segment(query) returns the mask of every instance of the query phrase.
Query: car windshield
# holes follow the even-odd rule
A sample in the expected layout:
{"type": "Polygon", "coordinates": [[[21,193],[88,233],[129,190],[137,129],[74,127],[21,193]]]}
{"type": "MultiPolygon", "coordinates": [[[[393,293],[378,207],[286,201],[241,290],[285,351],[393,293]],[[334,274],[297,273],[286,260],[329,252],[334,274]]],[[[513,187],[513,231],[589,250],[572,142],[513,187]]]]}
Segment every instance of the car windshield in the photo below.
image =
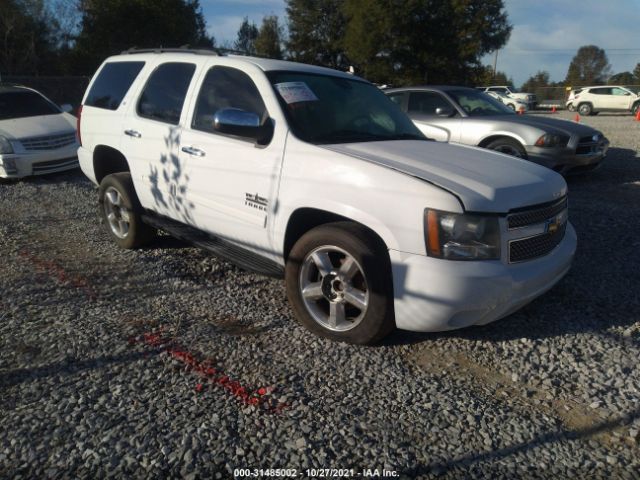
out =
{"type": "Polygon", "coordinates": [[[53,104],[37,93],[26,90],[24,91],[16,91],[0,93],[0,120],[39,116],[55,114],[59,114],[60,110],[53,104]]]}
{"type": "Polygon", "coordinates": [[[496,99],[477,91],[464,89],[466,90],[455,90],[447,91],[447,94],[471,117],[492,116],[499,115],[514,115],[515,113],[509,108],[496,99]]]}
{"type": "Polygon", "coordinates": [[[427,140],[400,108],[376,87],[364,81],[333,76],[284,71],[277,71],[267,73],[274,88],[294,134],[302,140],[315,144],[345,143],[408,139],[427,140]]]}

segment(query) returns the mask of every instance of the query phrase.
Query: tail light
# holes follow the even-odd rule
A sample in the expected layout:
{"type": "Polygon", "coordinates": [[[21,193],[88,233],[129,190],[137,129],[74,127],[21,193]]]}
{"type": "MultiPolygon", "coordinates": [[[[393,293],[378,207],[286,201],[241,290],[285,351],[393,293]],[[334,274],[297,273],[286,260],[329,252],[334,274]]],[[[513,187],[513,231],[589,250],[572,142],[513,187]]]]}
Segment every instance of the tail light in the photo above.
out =
{"type": "Polygon", "coordinates": [[[82,147],[81,134],[80,130],[81,126],[81,118],[82,110],[83,106],[81,104],[78,108],[77,115],[76,130],[76,134],[78,142],[82,147]]]}

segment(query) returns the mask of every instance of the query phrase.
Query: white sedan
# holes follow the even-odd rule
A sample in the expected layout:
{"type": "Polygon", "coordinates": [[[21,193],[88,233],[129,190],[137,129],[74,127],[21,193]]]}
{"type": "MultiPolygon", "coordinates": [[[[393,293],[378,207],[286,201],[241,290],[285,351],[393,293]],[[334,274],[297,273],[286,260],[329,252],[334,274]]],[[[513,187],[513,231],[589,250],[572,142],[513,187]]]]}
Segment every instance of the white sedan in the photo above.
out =
{"type": "Polygon", "coordinates": [[[511,109],[515,111],[529,111],[528,104],[524,101],[517,98],[511,97],[501,92],[489,91],[485,91],[484,93],[488,94],[502,103],[511,109]]]}
{"type": "Polygon", "coordinates": [[[0,178],[14,178],[51,173],[77,168],[78,164],[77,154],[78,144],[76,137],[76,118],[67,112],[71,110],[70,106],[59,107],[35,90],[25,87],[0,85],[0,178]]]}

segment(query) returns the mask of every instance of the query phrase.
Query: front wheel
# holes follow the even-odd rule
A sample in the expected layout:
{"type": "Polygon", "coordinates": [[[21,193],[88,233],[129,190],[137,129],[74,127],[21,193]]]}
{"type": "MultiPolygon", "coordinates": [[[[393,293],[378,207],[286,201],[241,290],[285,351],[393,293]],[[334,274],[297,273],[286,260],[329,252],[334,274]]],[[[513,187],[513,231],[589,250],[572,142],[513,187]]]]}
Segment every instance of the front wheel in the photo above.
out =
{"type": "Polygon", "coordinates": [[[287,294],[297,318],[306,328],[318,335],[334,340],[357,344],[371,344],[380,340],[394,328],[393,307],[393,294],[390,263],[387,252],[366,229],[349,222],[337,222],[314,228],[301,237],[290,252],[285,271],[287,294]]]}
{"type": "Polygon", "coordinates": [[[631,111],[634,116],[636,116],[640,110],[640,102],[636,102],[633,106],[631,111]]]}
{"type": "Polygon", "coordinates": [[[113,240],[122,248],[131,249],[142,246],[150,242],[156,234],[156,230],[142,221],[140,214],[142,210],[137,197],[130,174],[125,172],[105,176],[99,186],[99,198],[100,212],[109,233],[113,240]]]}
{"type": "Polygon", "coordinates": [[[567,105],[567,110],[571,112],[574,112],[576,110],[574,105],[571,103],[567,105]]]}
{"type": "Polygon", "coordinates": [[[578,110],[579,114],[583,116],[588,116],[592,114],[593,110],[592,106],[591,105],[587,103],[582,103],[584,104],[579,105],[578,110]]]}
{"type": "Polygon", "coordinates": [[[504,137],[506,138],[500,138],[488,144],[485,148],[492,150],[502,153],[520,158],[526,159],[527,157],[526,152],[522,146],[519,142],[513,139],[504,137]]]}

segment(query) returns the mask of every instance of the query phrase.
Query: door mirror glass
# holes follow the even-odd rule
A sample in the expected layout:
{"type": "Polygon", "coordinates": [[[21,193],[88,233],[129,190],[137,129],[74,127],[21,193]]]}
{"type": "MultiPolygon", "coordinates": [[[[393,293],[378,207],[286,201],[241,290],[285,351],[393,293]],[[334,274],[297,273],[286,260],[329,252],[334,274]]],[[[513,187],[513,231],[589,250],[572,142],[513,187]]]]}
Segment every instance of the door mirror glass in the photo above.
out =
{"type": "Polygon", "coordinates": [[[450,107],[437,107],[435,111],[436,115],[442,117],[450,117],[454,114],[454,110],[450,107]]]}

